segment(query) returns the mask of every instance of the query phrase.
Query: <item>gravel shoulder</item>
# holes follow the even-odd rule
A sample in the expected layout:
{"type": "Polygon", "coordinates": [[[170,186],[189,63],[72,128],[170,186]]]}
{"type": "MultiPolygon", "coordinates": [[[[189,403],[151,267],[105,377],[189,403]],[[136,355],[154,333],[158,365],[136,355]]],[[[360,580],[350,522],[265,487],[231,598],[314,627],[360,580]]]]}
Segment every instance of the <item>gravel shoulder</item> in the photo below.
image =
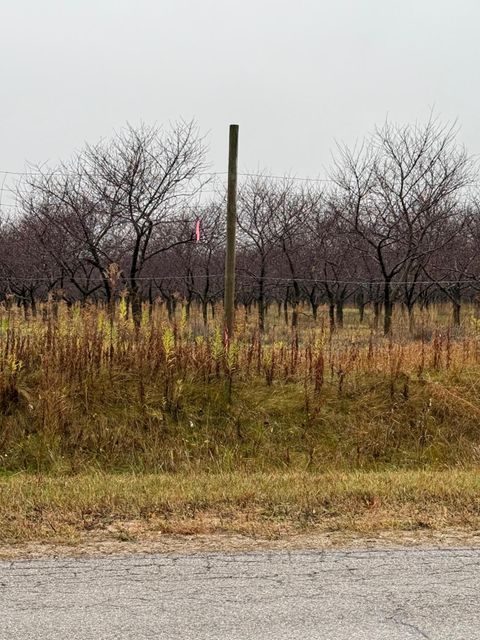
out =
{"type": "Polygon", "coordinates": [[[58,557],[80,557],[117,556],[155,554],[194,554],[208,552],[224,552],[228,553],[269,551],[320,550],[338,550],[412,548],[430,549],[441,548],[480,548],[480,532],[465,531],[452,529],[444,531],[418,531],[414,532],[380,531],[370,535],[364,535],[352,532],[308,533],[267,538],[231,534],[163,535],[158,532],[152,532],[137,538],[111,539],[94,534],[74,543],[34,542],[0,545],[0,560],[36,559],[58,557]]]}

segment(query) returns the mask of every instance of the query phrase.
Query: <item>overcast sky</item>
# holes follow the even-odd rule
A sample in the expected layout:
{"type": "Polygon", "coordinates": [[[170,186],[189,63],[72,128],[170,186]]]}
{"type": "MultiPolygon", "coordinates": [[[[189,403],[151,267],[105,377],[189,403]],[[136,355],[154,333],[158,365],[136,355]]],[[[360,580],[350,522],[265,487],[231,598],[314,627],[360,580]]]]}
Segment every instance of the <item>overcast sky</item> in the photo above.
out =
{"type": "Polygon", "coordinates": [[[89,142],[109,136],[126,122],[165,123],[180,118],[197,120],[201,130],[208,134],[212,169],[225,170],[228,123],[240,123],[240,166],[243,170],[264,168],[278,175],[287,172],[300,176],[323,176],[336,140],[352,143],[388,117],[397,122],[425,121],[432,106],[443,120],[459,119],[461,139],[473,153],[480,153],[480,84],[478,80],[480,0],[187,0],[0,0],[0,89],[0,170],[24,170],[26,161],[54,163],[89,142]]]}

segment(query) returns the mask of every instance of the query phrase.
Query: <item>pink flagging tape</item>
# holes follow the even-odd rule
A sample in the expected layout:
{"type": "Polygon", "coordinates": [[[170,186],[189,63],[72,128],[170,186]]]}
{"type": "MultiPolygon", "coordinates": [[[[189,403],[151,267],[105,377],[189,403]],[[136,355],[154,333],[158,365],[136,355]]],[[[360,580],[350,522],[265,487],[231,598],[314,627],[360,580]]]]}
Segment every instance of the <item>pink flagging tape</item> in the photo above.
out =
{"type": "Polygon", "coordinates": [[[199,218],[196,222],[196,226],[195,230],[196,240],[197,243],[200,242],[200,222],[199,218]]]}

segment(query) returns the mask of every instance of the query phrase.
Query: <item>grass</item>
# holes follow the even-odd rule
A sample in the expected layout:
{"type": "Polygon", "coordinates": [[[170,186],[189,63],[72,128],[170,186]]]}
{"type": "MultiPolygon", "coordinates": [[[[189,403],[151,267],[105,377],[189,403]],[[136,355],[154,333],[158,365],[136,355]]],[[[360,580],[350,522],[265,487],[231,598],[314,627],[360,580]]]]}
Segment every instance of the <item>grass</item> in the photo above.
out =
{"type": "Polygon", "coordinates": [[[480,530],[480,475],[475,470],[423,471],[397,471],[312,474],[311,473],[243,473],[179,475],[159,474],[150,475],[89,473],[70,477],[54,477],[20,474],[4,477],[0,482],[0,543],[7,544],[30,541],[78,542],[97,532],[107,539],[134,540],[150,531],[183,535],[225,533],[272,538],[300,532],[357,532],[441,530],[455,528],[471,531],[480,530]]]}
{"type": "Polygon", "coordinates": [[[466,309],[462,328],[451,328],[442,304],[417,313],[417,331],[411,336],[406,319],[398,311],[393,335],[387,339],[371,328],[371,318],[360,324],[353,309],[346,309],[346,327],[330,333],[326,310],[321,310],[316,324],[303,308],[298,329],[293,331],[272,308],[268,315],[268,332],[259,336],[255,315],[239,310],[235,342],[223,345],[220,308],[205,327],[198,309],[179,309],[175,318],[169,319],[163,307],[145,308],[141,329],[135,329],[122,301],[111,318],[102,306],[72,307],[48,302],[36,317],[25,318],[19,308],[0,307],[0,475],[0,539],[4,544],[43,540],[75,542],[95,533],[126,541],[144,537],[149,531],[166,534],[237,533],[271,538],[301,531],[348,531],[352,532],[442,530],[454,527],[472,531],[480,527],[480,401],[480,327],[474,307],[466,309]]]}
{"type": "Polygon", "coordinates": [[[183,309],[170,321],[162,307],[155,307],[151,315],[146,308],[141,329],[137,332],[120,304],[111,320],[105,309],[96,306],[67,308],[48,304],[36,318],[24,318],[20,309],[0,309],[0,470],[75,474],[94,467],[101,470],[169,473],[297,470],[415,468],[477,464],[480,454],[478,384],[480,369],[480,328],[472,314],[460,332],[449,327],[441,305],[418,318],[421,328],[414,337],[407,333],[400,313],[396,319],[396,332],[389,340],[354,319],[353,310],[348,310],[346,328],[330,334],[322,317],[314,324],[305,312],[298,330],[293,332],[271,309],[266,335],[258,335],[255,316],[239,313],[236,340],[226,349],[222,340],[220,310],[206,328],[193,310],[188,321],[183,309]]]}

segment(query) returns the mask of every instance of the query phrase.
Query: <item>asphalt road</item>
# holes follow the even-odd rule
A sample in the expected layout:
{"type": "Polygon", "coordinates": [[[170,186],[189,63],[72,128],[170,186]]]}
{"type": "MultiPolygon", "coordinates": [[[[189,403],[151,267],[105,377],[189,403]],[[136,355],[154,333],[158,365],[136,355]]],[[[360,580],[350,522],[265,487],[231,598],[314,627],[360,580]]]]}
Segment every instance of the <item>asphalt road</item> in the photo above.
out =
{"type": "Polygon", "coordinates": [[[311,640],[376,640],[422,638],[452,640],[480,639],[480,550],[417,550],[216,554],[183,556],[140,556],[0,562],[0,640],[133,640],[153,638],[163,640],[311,640]]]}

